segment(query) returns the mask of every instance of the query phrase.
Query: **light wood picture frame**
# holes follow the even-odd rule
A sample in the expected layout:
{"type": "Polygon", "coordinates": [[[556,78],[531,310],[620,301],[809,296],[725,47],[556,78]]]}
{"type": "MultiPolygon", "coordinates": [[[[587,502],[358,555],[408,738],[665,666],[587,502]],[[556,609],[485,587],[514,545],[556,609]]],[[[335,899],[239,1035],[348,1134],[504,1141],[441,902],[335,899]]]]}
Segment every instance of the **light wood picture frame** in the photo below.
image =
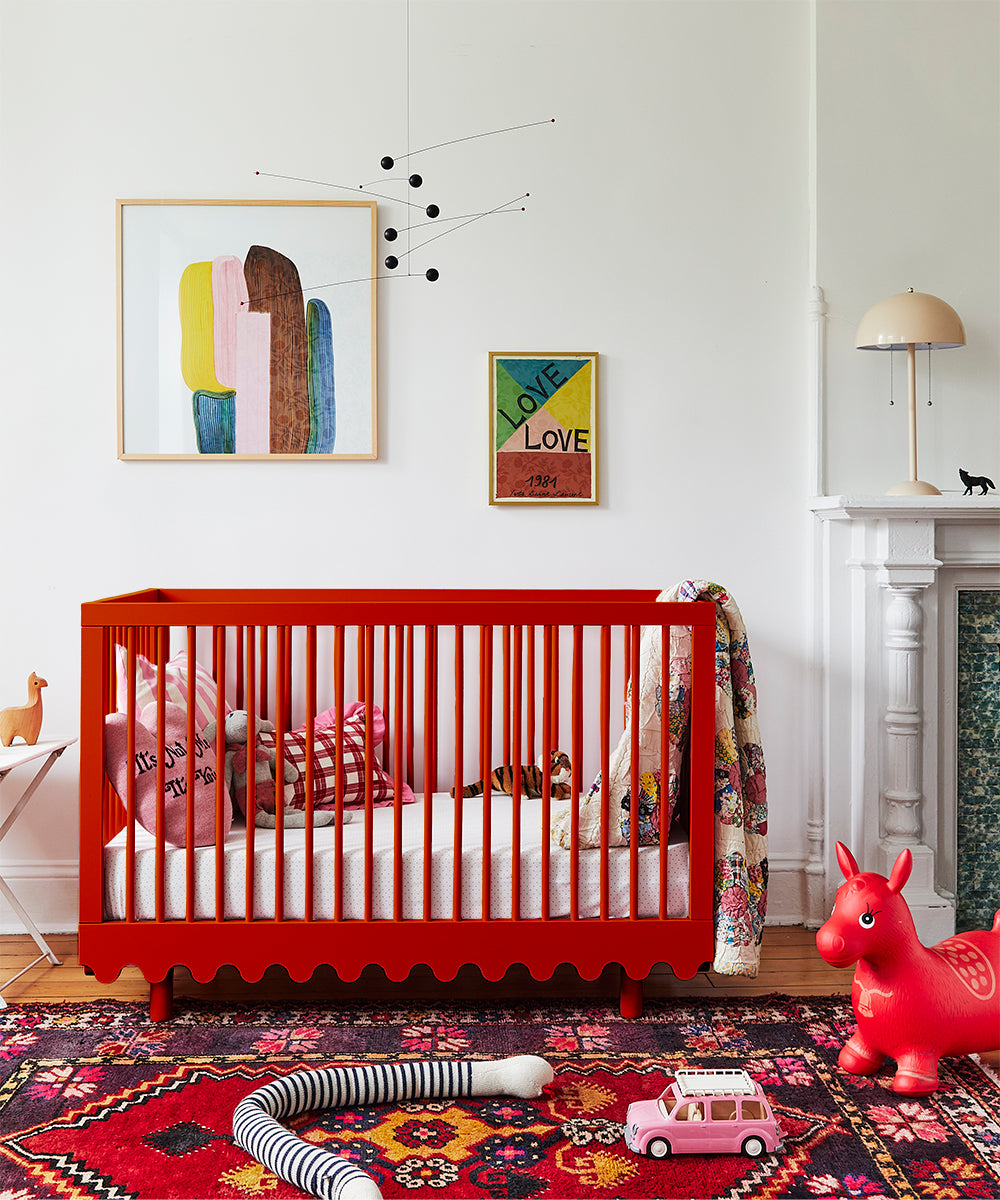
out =
{"type": "Polygon", "coordinates": [[[491,352],[489,356],[489,467],[489,501],[491,505],[537,504],[590,505],[598,504],[598,353],[491,352]]]}
{"type": "Polygon", "coordinates": [[[118,330],[118,457],[124,459],[300,459],[305,461],[377,458],[376,323],[376,205],[374,201],[190,200],[117,200],[118,330]]]}

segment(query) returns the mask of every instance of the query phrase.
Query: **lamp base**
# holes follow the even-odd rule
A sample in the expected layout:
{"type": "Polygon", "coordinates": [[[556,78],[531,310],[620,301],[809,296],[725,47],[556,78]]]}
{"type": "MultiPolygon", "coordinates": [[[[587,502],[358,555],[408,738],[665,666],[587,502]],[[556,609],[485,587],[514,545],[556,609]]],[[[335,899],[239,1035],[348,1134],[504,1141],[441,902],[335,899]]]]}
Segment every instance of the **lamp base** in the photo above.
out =
{"type": "Polygon", "coordinates": [[[932,484],[917,480],[908,480],[895,485],[886,491],[886,495],[941,495],[942,493],[932,484]]]}

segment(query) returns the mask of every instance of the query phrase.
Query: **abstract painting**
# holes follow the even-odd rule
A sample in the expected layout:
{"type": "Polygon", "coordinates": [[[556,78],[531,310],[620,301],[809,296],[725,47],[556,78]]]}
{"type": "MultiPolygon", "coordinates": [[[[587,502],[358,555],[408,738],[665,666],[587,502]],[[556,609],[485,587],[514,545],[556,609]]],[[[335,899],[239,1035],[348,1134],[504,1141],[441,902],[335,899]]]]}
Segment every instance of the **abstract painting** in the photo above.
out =
{"type": "Polygon", "coordinates": [[[375,202],[200,201],[118,200],[119,338],[119,458],[323,458],[374,459],[377,453],[375,369],[376,365],[375,202]]]}
{"type": "Polygon", "coordinates": [[[490,353],[490,504],[556,503],[563,504],[596,504],[598,500],[597,447],[597,353],[496,353],[490,353]]]}

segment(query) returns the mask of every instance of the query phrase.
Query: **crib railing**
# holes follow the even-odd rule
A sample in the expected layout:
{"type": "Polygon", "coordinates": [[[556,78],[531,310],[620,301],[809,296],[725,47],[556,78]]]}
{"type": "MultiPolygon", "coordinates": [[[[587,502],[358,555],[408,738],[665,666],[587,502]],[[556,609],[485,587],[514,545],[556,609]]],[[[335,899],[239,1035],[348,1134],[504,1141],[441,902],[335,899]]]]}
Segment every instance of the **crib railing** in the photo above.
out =
{"type": "MultiPolygon", "coordinates": [[[[298,980],[328,962],[347,980],[375,961],[397,980],[422,961],[446,980],[465,962],[476,963],[490,979],[519,961],[543,979],[562,961],[593,979],[610,961],[623,964],[626,990],[660,960],[689,975],[711,956],[714,756],[714,604],[658,604],[655,591],[167,591],[151,590],[82,606],[80,958],[105,981],[133,962],[169,1001],[170,969],[183,963],[201,980],[231,962],[251,981],[277,963],[298,980]],[[183,919],[167,915],[164,899],[163,795],[165,667],[178,648],[187,651],[187,696],[197,689],[196,662],[203,662],[213,678],[217,760],[224,762],[224,705],[247,709],[250,729],[258,715],[276,724],[276,778],[282,778],[286,736],[301,721],[306,737],[304,920],[284,916],[284,821],[276,819],[274,918],[255,916],[254,825],[245,827],[245,917],[225,917],[224,790],[221,770],[216,784],[215,909],[211,919],[195,916],[194,755],[187,756],[186,906],[183,919]],[[685,918],[667,920],[667,838],[660,838],[658,913],[646,918],[639,908],[639,821],[630,821],[628,916],[612,917],[608,897],[609,810],[608,765],[627,713],[632,717],[631,796],[640,795],[638,753],[640,638],[644,626],[658,626],[667,647],[671,627],[691,628],[689,900],[685,918]],[[570,756],[574,798],[600,773],[601,837],[598,918],[581,917],[579,805],[573,803],[568,851],[541,839],[541,919],[521,915],[521,773],[513,772],[511,917],[491,917],[491,769],[500,763],[530,763],[558,748],[570,756]],[[344,705],[354,698],[365,703],[364,920],[346,918],[339,889],[333,919],[314,918],[314,720],[322,707],[336,710],[335,859],[343,861],[344,705]],[[136,777],[130,773],[124,795],[115,794],[104,770],[104,717],[118,707],[135,712],[139,656],[156,667],[157,752],[156,917],[151,921],[135,915],[136,777]],[[466,807],[461,788],[473,780],[483,781],[482,917],[462,918],[463,854],[454,851],[451,917],[435,919],[431,910],[432,794],[452,790],[451,845],[461,848],[466,807]],[[374,761],[393,777],[393,917],[376,921],[372,907],[374,761]],[[423,913],[417,920],[403,917],[401,828],[403,782],[424,796],[423,913]],[[123,919],[107,920],[104,902],[104,846],[124,830],[127,910],[123,919]],[[569,919],[552,920],[549,905],[552,855],[570,854],[569,919]],[[385,737],[375,745],[373,707],[384,716],[385,737]],[[125,696],[119,696],[120,658],[124,658],[125,696]],[[656,939],[671,938],[669,955],[656,939]]],[[[553,800],[548,770],[542,772],[541,829],[550,829],[553,800]]],[[[663,714],[660,777],[667,780],[669,722],[663,714]]],[[[187,745],[195,743],[195,705],[187,704],[187,745]]],[[[663,653],[662,696],[669,695],[669,654],[663,653]]],[[[253,771],[247,779],[247,812],[255,810],[253,771]]],[[[130,721],[126,759],[134,762],[135,732],[130,721]]],[[[661,789],[661,829],[667,829],[666,786],[661,789]]]]}

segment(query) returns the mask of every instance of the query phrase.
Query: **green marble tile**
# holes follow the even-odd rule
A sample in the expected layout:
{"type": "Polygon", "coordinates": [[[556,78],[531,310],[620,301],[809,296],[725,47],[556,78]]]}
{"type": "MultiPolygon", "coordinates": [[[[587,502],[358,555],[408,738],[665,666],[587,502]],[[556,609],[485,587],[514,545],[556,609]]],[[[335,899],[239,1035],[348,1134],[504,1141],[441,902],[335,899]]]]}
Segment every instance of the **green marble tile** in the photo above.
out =
{"type": "Polygon", "coordinates": [[[989,928],[1000,905],[1000,591],[978,590],[960,592],[958,610],[958,764],[957,929],[989,928]]]}

